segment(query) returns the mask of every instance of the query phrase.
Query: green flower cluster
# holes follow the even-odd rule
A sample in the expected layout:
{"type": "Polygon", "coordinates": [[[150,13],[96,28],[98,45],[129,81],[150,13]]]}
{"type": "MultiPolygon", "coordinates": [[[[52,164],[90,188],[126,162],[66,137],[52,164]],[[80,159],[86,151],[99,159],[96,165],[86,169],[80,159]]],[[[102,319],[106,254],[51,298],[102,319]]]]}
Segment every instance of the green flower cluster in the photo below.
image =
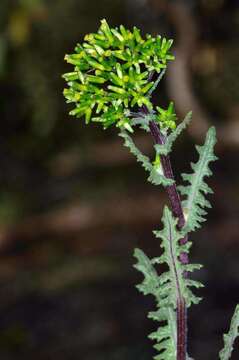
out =
{"type": "Polygon", "coordinates": [[[113,124],[131,130],[130,119],[126,116],[134,106],[145,106],[152,111],[152,104],[148,93],[154,84],[149,78],[152,73],[159,73],[166,67],[167,61],[174,59],[169,50],[172,44],[172,40],[163,39],[159,36],[153,37],[147,33],[145,40],[142,37],[138,28],[134,27],[132,32],[128,30],[122,25],[118,28],[110,28],[106,20],[102,20],[101,25],[97,33],[92,33],[85,36],[83,44],[78,44],[75,49],[75,53],[70,55],[65,55],[65,60],[74,66],[74,71],[63,75],[69,87],[63,91],[67,101],[75,104],[75,108],[69,113],[77,117],[85,116],[86,123],[93,121],[102,122],[104,129],[113,124]]]}
{"type": "Polygon", "coordinates": [[[167,109],[165,110],[162,108],[158,106],[156,108],[157,110],[156,121],[160,124],[161,128],[174,130],[176,127],[176,122],[177,118],[174,109],[174,105],[171,101],[167,109]]]}

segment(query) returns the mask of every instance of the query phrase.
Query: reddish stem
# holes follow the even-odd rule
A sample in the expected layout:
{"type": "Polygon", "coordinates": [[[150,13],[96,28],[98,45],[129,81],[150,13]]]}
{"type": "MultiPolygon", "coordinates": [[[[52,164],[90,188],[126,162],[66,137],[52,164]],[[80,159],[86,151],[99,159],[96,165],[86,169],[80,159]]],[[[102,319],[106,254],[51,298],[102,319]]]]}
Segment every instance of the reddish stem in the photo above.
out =
{"type": "MultiPolygon", "coordinates": [[[[177,302],[177,307],[176,311],[177,315],[177,360],[186,360],[187,329],[187,310],[184,298],[180,295],[177,302]]],[[[172,185],[167,186],[166,190],[169,197],[169,199],[174,216],[178,219],[178,228],[180,229],[184,226],[185,222],[182,205],[175,181],[172,185]]],[[[165,144],[165,138],[157,125],[154,121],[150,121],[149,126],[151,133],[155,143],[161,145],[165,144]]],[[[169,179],[174,180],[174,177],[172,169],[169,155],[160,155],[164,176],[169,179]]],[[[184,264],[188,264],[188,257],[187,253],[180,253],[180,261],[184,264]]],[[[181,244],[187,243],[187,235],[181,240],[181,244]]]]}
{"type": "Polygon", "coordinates": [[[185,302],[183,298],[182,298],[177,301],[177,360],[185,360],[186,358],[186,354],[187,334],[187,310],[185,302]]]}
{"type": "MultiPolygon", "coordinates": [[[[185,222],[183,211],[179,195],[176,186],[175,182],[171,185],[166,188],[169,198],[173,213],[176,218],[178,218],[178,226],[180,229],[184,226],[185,222]]],[[[169,179],[174,180],[173,172],[172,169],[169,155],[160,155],[160,157],[164,174],[165,177],[169,179]]],[[[165,141],[165,137],[160,131],[157,125],[153,120],[149,124],[150,130],[153,138],[156,144],[164,145],[165,141]]]]}

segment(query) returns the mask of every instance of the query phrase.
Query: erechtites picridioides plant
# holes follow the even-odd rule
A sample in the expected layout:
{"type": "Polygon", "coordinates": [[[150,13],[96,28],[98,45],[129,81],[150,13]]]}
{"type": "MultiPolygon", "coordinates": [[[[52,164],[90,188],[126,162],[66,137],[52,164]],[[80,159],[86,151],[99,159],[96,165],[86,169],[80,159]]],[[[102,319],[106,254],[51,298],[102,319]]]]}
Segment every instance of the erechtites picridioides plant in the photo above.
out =
{"type": "MultiPolygon", "coordinates": [[[[162,249],[162,254],[151,259],[141,250],[135,249],[134,255],[137,260],[135,267],[143,274],[143,282],[136,287],[146,295],[154,295],[156,302],[156,310],[149,313],[149,317],[159,322],[160,327],[149,336],[156,342],[157,360],[182,360],[189,359],[187,352],[187,309],[194,304],[198,304],[201,299],[192,289],[202,287],[201,283],[191,278],[191,273],[201,268],[201,264],[190,264],[188,255],[192,244],[188,239],[188,234],[201,227],[206,218],[207,209],[211,207],[206,195],[213,192],[204,179],[212,175],[209,164],[217,159],[214,154],[216,139],[215,127],[208,130],[204,144],[196,147],[198,158],[197,162],[191,164],[192,174],[182,174],[182,178],[188,184],[177,186],[171,165],[170,156],[176,139],[191,120],[191,112],[187,114],[184,120],[178,124],[173,101],[165,108],[153,104],[151,96],[158,86],[166,70],[168,62],[175,59],[170,50],[173,41],[160,36],[142,35],[139,29],[135,27],[130,31],[122,25],[112,29],[103,19],[97,32],[86,35],[82,43],[76,45],[74,53],[65,56],[65,60],[73,66],[72,71],[62,75],[68,84],[63,93],[68,103],[74,104],[70,115],[84,118],[86,123],[97,122],[102,124],[104,129],[114,125],[119,130],[119,134],[124,140],[124,144],[136,158],[148,174],[148,181],[155,185],[160,185],[165,188],[169,198],[170,207],[165,206],[162,219],[163,229],[154,231],[162,249]],[[150,133],[154,141],[155,156],[153,161],[139,150],[133,140],[133,133],[139,128],[150,133]],[[167,270],[158,274],[159,264],[165,264],[167,270]]],[[[229,332],[224,338],[225,347],[220,353],[220,360],[228,360],[232,351],[233,343],[239,332],[239,308],[237,307],[234,314],[229,332]]]]}

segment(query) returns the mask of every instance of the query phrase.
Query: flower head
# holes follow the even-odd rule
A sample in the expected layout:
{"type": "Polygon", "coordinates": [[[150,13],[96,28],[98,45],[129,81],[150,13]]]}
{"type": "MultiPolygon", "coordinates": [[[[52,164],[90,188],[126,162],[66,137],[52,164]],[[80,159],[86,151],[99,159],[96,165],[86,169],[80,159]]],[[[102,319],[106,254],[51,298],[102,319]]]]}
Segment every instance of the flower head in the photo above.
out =
{"type": "Polygon", "coordinates": [[[73,71],[62,75],[69,86],[63,91],[68,103],[74,103],[75,107],[69,114],[79,117],[84,116],[87,124],[91,121],[97,121],[102,123],[104,128],[106,128],[113,124],[130,129],[130,119],[128,119],[127,114],[134,106],[145,106],[151,111],[152,105],[150,98],[147,94],[154,84],[149,78],[152,73],[160,73],[166,66],[168,61],[174,58],[169,52],[173,40],[167,40],[159,36],[155,37],[147,34],[145,39],[140,35],[140,30],[134,27],[132,31],[128,30],[122,25],[118,28],[110,28],[106,20],[102,20],[101,25],[97,33],[92,33],[85,36],[83,44],[78,44],[75,49],[75,53],[65,56],[65,60],[74,66],[73,71]]]}

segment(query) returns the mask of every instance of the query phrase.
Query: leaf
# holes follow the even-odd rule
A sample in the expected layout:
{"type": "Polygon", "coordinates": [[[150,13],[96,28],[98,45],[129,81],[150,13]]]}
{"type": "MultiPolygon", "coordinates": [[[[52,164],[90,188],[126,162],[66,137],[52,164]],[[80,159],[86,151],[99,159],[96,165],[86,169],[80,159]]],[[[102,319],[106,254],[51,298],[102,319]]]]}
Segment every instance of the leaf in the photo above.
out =
{"type": "Polygon", "coordinates": [[[164,145],[160,145],[158,144],[154,145],[154,147],[156,151],[157,154],[162,155],[166,155],[170,153],[172,149],[172,147],[174,143],[177,138],[190,122],[192,118],[192,112],[189,112],[185,117],[183,121],[179,124],[175,130],[173,131],[167,136],[166,141],[164,145]]]}
{"type": "Polygon", "coordinates": [[[176,326],[176,314],[174,310],[169,307],[158,309],[158,310],[154,312],[150,312],[148,315],[149,318],[159,322],[164,322],[164,325],[161,325],[158,330],[150,334],[149,338],[157,342],[157,345],[154,347],[161,353],[153,358],[155,359],[170,360],[175,360],[176,356],[177,331],[176,326]],[[161,347],[161,352],[159,347],[159,346],[161,347]]]}
{"type": "Polygon", "coordinates": [[[200,264],[182,264],[179,259],[180,253],[189,251],[191,243],[187,243],[187,246],[179,243],[183,235],[176,229],[177,221],[173,216],[169,209],[165,206],[162,219],[163,225],[163,230],[154,232],[157,238],[161,239],[161,247],[163,250],[162,256],[151,259],[147,257],[142,250],[136,249],[134,253],[137,261],[135,268],[143,274],[143,281],[136,287],[145,295],[153,295],[156,301],[157,311],[151,311],[148,316],[154,320],[160,322],[160,326],[158,330],[152,333],[149,337],[157,342],[154,348],[159,352],[155,359],[168,360],[175,360],[176,356],[176,341],[177,337],[176,324],[176,313],[175,315],[177,300],[179,297],[184,299],[188,308],[192,303],[197,303],[201,300],[191,292],[191,287],[200,287],[203,285],[198,282],[184,277],[185,270],[191,271],[202,268],[200,264]],[[168,269],[159,276],[154,265],[166,263],[168,269]]]}
{"type": "MultiPolygon", "coordinates": [[[[164,227],[162,231],[154,231],[155,237],[162,239],[161,246],[163,249],[163,254],[159,257],[153,259],[153,262],[163,263],[164,261],[170,270],[162,275],[167,275],[167,280],[164,284],[169,286],[165,294],[161,293],[163,287],[161,286],[159,290],[160,298],[160,304],[163,305],[166,299],[174,308],[176,308],[177,300],[182,296],[185,300],[188,307],[193,303],[198,303],[201,299],[195,296],[190,289],[192,287],[202,287],[202,284],[196,281],[184,277],[184,274],[188,265],[185,265],[180,262],[179,257],[182,252],[188,252],[192,243],[187,243],[187,247],[179,243],[183,235],[176,229],[177,221],[173,216],[170,210],[165,206],[162,220],[164,227]]],[[[201,267],[199,265],[191,265],[191,271],[193,267],[196,269],[201,267]]]]}
{"type": "Polygon", "coordinates": [[[201,300],[192,294],[190,287],[202,287],[202,284],[196,281],[184,277],[185,270],[191,271],[202,268],[200,264],[182,264],[179,259],[180,254],[183,252],[189,252],[192,243],[188,243],[186,247],[180,244],[180,240],[183,235],[176,229],[177,222],[169,209],[165,206],[162,221],[164,226],[161,231],[154,231],[155,236],[161,240],[161,247],[163,250],[162,256],[150,259],[141,251],[143,250],[136,249],[134,255],[138,261],[135,267],[144,274],[144,279],[142,285],[138,286],[139,290],[144,292],[144,294],[150,294],[154,295],[157,301],[158,307],[170,306],[176,309],[177,299],[183,295],[188,306],[201,300]],[[154,266],[156,264],[166,263],[169,270],[158,276],[154,266]]]}
{"type": "Polygon", "coordinates": [[[150,160],[147,156],[143,155],[140,151],[135,145],[132,139],[127,132],[123,131],[120,131],[122,132],[118,135],[123,138],[125,142],[124,141],[124,146],[128,147],[130,151],[136,158],[137,162],[140,162],[145,170],[147,171],[151,171],[152,167],[150,160]]]}
{"type": "Polygon", "coordinates": [[[170,152],[173,144],[174,142],[177,138],[190,122],[192,118],[192,112],[189,112],[185,117],[183,121],[179,124],[175,130],[171,132],[167,139],[167,144],[168,152],[170,152]]]}
{"type": "Polygon", "coordinates": [[[134,253],[134,257],[138,260],[138,262],[134,267],[139,271],[143,273],[144,277],[144,278],[143,282],[139,285],[137,285],[138,290],[140,291],[145,295],[155,295],[155,292],[159,285],[159,281],[157,273],[151,262],[151,261],[143,251],[139,249],[135,249],[134,253]]]}
{"type": "Polygon", "coordinates": [[[148,181],[155,185],[162,185],[165,187],[172,185],[174,181],[165,177],[162,172],[161,169],[152,165],[149,158],[141,153],[141,151],[137,148],[132,139],[128,133],[122,130],[119,136],[125,139],[124,145],[129,148],[130,152],[136,157],[137,161],[141,163],[144,169],[150,173],[149,178],[148,176],[148,181]]]}
{"type": "Polygon", "coordinates": [[[183,201],[183,205],[185,216],[186,222],[182,232],[187,233],[201,227],[201,223],[205,220],[205,216],[207,213],[205,209],[210,207],[210,203],[206,200],[204,195],[212,192],[209,186],[205,183],[204,178],[209,177],[212,173],[209,167],[209,163],[217,159],[213,152],[216,141],[216,137],[215,128],[211,127],[208,131],[205,142],[204,146],[195,146],[199,154],[199,159],[197,163],[192,163],[191,166],[194,172],[195,173],[189,174],[182,174],[182,178],[191,184],[187,186],[179,186],[178,189],[182,195],[186,195],[188,197],[183,201]]]}
{"type": "Polygon", "coordinates": [[[174,180],[166,178],[163,174],[162,167],[160,166],[161,167],[152,166],[152,168],[150,172],[150,176],[148,177],[148,181],[152,183],[154,185],[162,185],[165,187],[173,185],[174,181],[174,180]]]}
{"type": "Polygon", "coordinates": [[[239,335],[239,305],[237,305],[234,312],[231,322],[229,331],[228,333],[223,335],[224,344],[224,348],[220,351],[219,356],[220,360],[226,360],[230,359],[233,349],[233,345],[235,340],[239,335]]]}
{"type": "Polygon", "coordinates": [[[166,71],[166,69],[163,69],[159,74],[158,78],[157,79],[152,87],[149,91],[147,95],[148,95],[150,98],[152,94],[156,89],[158,85],[162,79],[166,71]]]}

